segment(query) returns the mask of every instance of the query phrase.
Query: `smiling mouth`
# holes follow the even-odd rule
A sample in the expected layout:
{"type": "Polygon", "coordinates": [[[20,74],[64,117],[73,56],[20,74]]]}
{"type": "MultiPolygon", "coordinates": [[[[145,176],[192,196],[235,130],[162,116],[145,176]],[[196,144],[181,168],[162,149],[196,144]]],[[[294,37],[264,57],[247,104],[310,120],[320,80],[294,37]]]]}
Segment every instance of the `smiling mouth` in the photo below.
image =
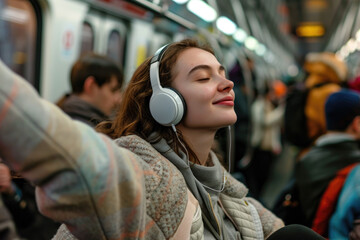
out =
{"type": "Polygon", "coordinates": [[[223,105],[230,106],[234,106],[234,101],[232,97],[226,97],[213,103],[215,105],[223,105]]]}
{"type": "Polygon", "coordinates": [[[231,100],[221,100],[223,101],[219,101],[215,103],[213,104],[215,105],[221,105],[230,106],[234,106],[234,102],[231,100]]]}

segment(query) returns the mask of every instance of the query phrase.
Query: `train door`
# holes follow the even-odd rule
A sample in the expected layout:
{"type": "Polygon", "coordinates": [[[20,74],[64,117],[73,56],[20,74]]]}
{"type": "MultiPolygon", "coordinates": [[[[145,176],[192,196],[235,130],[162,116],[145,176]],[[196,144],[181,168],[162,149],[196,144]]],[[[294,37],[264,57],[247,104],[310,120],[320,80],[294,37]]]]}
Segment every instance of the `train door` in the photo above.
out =
{"type": "Polygon", "coordinates": [[[69,73],[72,65],[79,55],[80,49],[81,30],[84,19],[89,8],[88,3],[80,1],[66,0],[41,0],[41,9],[43,17],[42,42],[41,48],[42,52],[40,93],[42,97],[52,102],[55,102],[61,98],[63,94],[70,90],[69,77],[69,73]]]}
{"type": "Polygon", "coordinates": [[[39,86],[39,81],[38,64],[40,56],[39,49],[40,42],[39,31],[40,33],[41,19],[36,2],[30,1],[6,0],[0,0],[0,59],[14,71],[26,79],[38,90],[39,86]]]}
{"type": "Polygon", "coordinates": [[[126,27],[124,23],[119,19],[114,17],[93,11],[90,11],[88,15],[87,15],[83,24],[82,36],[81,45],[81,54],[87,51],[92,51],[109,56],[111,58],[124,68],[124,60],[126,44],[126,27]]]}
{"type": "Polygon", "coordinates": [[[136,69],[150,54],[150,45],[151,39],[155,39],[156,35],[154,31],[154,27],[151,23],[135,19],[130,22],[129,27],[131,30],[128,35],[128,43],[126,46],[126,50],[125,73],[125,80],[128,82],[131,78],[132,75],[136,69]]]}

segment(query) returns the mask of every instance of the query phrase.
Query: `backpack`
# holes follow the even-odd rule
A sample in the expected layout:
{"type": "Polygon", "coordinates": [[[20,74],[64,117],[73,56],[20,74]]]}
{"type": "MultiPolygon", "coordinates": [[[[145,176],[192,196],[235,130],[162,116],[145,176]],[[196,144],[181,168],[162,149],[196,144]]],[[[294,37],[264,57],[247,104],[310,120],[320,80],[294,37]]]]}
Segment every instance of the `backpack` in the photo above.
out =
{"type": "Polygon", "coordinates": [[[328,237],[329,229],[329,225],[330,219],[334,212],[343,186],[346,180],[348,175],[359,163],[354,163],[345,167],[338,171],[335,177],[331,180],[322,196],[314,218],[312,224],[311,228],[316,232],[324,237],[328,237]]]}
{"type": "Polygon", "coordinates": [[[308,95],[311,90],[327,84],[328,83],[321,83],[316,85],[311,88],[306,88],[304,84],[296,85],[288,94],[286,98],[286,103],[284,117],[284,136],[287,141],[292,144],[298,147],[303,148],[310,146],[314,139],[310,138],[308,135],[307,120],[305,112],[305,108],[307,100],[308,95]]]}
{"type": "Polygon", "coordinates": [[[298,188],[296,182],[293,177],[290,181],[283,189],[275,200],[272,211],[276,216],[283,220],[285,225],[296,224],[308,225],[300,203],[298,188]]]}

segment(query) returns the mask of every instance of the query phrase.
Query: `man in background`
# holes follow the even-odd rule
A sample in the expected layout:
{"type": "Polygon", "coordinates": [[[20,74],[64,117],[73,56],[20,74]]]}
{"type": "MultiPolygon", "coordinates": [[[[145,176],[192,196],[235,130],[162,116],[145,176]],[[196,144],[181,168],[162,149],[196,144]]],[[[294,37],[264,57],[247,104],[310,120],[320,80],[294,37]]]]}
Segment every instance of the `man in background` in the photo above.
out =
{"type": "Polygon", "coordinates": [[[93,53],[89,53],[77,59],[71,70],[70,77],[72,90],[72,94],[67,94],[58,101],[57,105],[72,118],[86,123],[93,127],[94,127],[100,122],[110,118],[120,101],[121,95],[121,88],[123,84],[123,75],[121,70],[117,64],[107,57],[93,53]]]}
{"type": "MultiPolygon", "coordinates": [[[[295,168],[295,177],[299,190],[300,204],[305,215],[306,221],[306,225],[313,226],[317,222],[316,218],[324,218],[325,211],[319,212],[318,208],[322,203],[324,193],[332,180],[338,175],[339,171],[349,166],[360,162],[360,151],[358,141],[360,138],[360,95],[354,91],[348,90],[341,90],[330,95],[325,104],[325,111],[327,132],[316,140],[315,144],[310,150],[297,164],[295,168]],[[320,215],[316,215],[318,211],[320,215]]],[[[335,206],[330,206],[327,200],[326,211],[335,206]]],[[[336,197],[335,192],[329,197],[336,197]]],[[[339,190],[342,186],[337,186],[339,190]]],[[[337,199],[334,199],[335,204],[337,199]]]]}

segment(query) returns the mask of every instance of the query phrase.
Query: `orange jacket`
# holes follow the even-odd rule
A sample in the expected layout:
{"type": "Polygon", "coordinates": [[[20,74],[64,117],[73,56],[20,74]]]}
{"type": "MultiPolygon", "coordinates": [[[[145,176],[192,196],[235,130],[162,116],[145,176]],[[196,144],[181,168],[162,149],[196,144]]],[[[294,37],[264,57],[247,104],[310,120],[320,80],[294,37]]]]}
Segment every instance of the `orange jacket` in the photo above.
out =
{"type": "Polygon", "coordinates": [[[307,78],[305,82],[306,87],[309,88],[321,83],[328,82],[329,84],[324,85],[320,87],[312,89],[308,96],[307,103],[305,107],[305,113],[307,117],[307,122],[309,137],[316,139],[318,137],[322,135],[326,132],[325,107],[325,103],[329,95],[340,90],[341,88],[341,81],[333,69],[324,64],[320,62],[313,62],[304,64],[304,69],[308,72],[309,76],[307,78]]]}

